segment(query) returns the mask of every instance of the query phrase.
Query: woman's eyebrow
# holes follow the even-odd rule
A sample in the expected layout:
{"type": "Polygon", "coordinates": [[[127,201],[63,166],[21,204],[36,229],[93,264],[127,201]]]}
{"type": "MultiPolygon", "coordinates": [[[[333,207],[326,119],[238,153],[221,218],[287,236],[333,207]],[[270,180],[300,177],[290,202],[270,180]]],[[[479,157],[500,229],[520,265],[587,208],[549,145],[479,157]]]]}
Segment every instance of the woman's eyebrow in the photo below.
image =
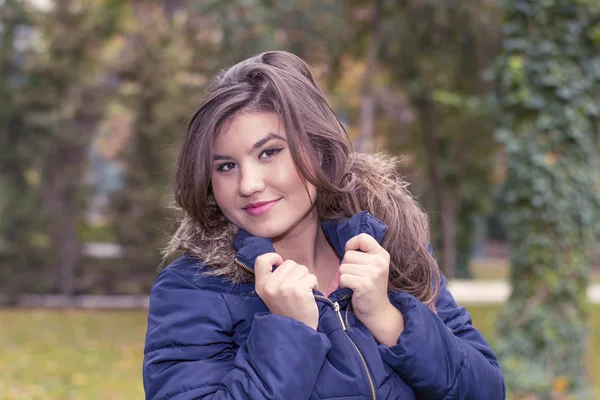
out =
{"type": "Polygon", "coordinates": [[[269,141],[273,139],[279,139],[285,141],[287,140],[281,136],[274,133],[269,133],[266,137],[260,140],[254,144],[247,154],[249,154],[261,147],[269,141]]]}
{"type": "MultiPolygon", "coordinates": [[[[250,154],[254,151],[258,149],[268,142],[273,139],[279,139],[285,141],[287,140],[283,137],[274,133],[270,133],[262,139],[256,142],[252,147],[246,154],[250,154]]],[[[230,156],[222,155],[218,154],[214,154],[213,157],[213,161],[224,160],[232,160],[234,159],[230,156]]]]}

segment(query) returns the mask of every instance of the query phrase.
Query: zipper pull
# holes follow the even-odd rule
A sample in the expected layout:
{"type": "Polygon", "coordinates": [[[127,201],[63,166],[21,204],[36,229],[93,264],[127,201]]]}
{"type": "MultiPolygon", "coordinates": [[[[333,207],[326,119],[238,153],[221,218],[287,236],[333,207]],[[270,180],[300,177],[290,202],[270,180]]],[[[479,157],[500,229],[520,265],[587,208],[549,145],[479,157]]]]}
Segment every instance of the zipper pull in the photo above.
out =
{"type": "Polygon", "coordinates": [[[337,301],[334,304],[335,313],[336,312],[340,322],[343,330],[346,331],[346,327],[340,311],[340,307],[337,301]]]}

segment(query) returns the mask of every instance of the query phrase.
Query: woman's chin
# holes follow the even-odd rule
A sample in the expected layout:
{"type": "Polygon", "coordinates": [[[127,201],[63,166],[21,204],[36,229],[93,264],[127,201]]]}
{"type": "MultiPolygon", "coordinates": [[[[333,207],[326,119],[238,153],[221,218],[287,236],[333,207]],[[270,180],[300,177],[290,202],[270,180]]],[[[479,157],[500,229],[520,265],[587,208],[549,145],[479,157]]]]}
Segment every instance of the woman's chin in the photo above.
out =
{"type": "Polygon", "coordinates": [[[253,236],[262,238],[273,239],[281,236],[284,232],[280,227],[276,229],[265,227],[251,227],[253,228],[244,229],[248,232],[253,236]]]}

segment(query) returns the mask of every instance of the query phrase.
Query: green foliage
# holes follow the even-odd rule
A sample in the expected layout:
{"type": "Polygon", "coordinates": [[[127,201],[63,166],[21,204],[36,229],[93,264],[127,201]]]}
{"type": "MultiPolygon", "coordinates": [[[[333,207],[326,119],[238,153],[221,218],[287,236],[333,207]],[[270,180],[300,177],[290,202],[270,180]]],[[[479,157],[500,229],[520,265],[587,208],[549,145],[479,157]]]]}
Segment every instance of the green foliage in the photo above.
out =
{"type": "Polygon", "coordinates": [[[542,399],[561,398],[566,395],[585,396],[586,384],[584,363],[586,327],[586,288],[589,280],[591,251],[600,218],[600,159],[597,138],[600,113],[596,98],[600,92],[599,58],[600,48],[589,35],[600,15],[599,2],[511,0],[504,2],[506,15],[504,51],[498,66],[498,103],[502,110],[502,127],[496,135],[506,148],[508,167],[503,199],[504,219],[511,251],[513,294],[498,326],[502,339],[500,353],[508,383],[516,393],[542,399]]]}
{"type": "Polygon", "coordinates": [[[190,74],[192,52],[184,33],[184,21],[167,17],[159,7],[149,7],[142,18],[137,19],[134,14],[130,15],[130,27],[119,51],[115,52],[115,63],[119,65],[118,75],[121,91],[114,101],[123,114],[129,115],[130,125],[126,128],[129,138],[128,142],[117,157],[124,167],[124,188],[111,196],[111,218],[118,241],[126,251],[122,262],[129,267],[121,272],[121,276],[153,276],[160,263],[160,251],[166,244],[173,215],[167,208],[169,201],[169,181],[177,148],[175,144],[183,134],[186,114],[191,112],[193,107],[188,103],[195,95],[190,89],[197,89],[186,85],[186,79],[190,74]]]}
{"type": "MultiPolygon", "coordinates": [[[[493,183],[493,156],[498,147],[494,140],[489,98],[491,84],[484,79],[484,75],[497,53],[500,39],[500,14],[493,1],[472,3],[457,1],[435,2],[407,1],[388,6],[385,14],[389,15],[383,26],[384,44],[381,58],[392,78],[392,85],[399,85],[408,97],[416,118],[407,140],[392,148],[396,151],[416,155],[415,169],[426,179],[425,201],[432,220],[433,239],[443,273],[452,275],[452,265],[456,271],[456,277],[465,278],[470,276],[467,266],[474,238],[474,217],[491,212],[490,194],[493,183]],[[456,249],[454,256],[448,249],[456,249]]],[[[399,135],[396,126],[390,136],[399,135]]]]}
{"type": "Polygon", "coordinates": [[[88,189],[84,183],[88,150],[98,123],[102,117],[107,88],[101,83],[105,72],[100,53],[104,42],[119,26],[120,3],[111,0],[74,2],[70,1],[57,2],[49,11],[27,6],[23,2],[11,0],[4,3],[0,9],[2,16],[0,59],[0,94],[2,106],[0,113],[0,180],[3,184],[0,224],[0,267],[3,274],[2,284],[7,283],[11,292],[61,289],[66,295],[73,292],[73,272],[79,253],[78,240],[75,227],[85,206],[88,189]]]}
{"type": "MultiPolygon", "coordinates": [[[[592,399],[600,398],[600,375],[594,372],[600,368],[600,308],[597,304],[589,308],[590,318],[589,322],[590,330],[584,344],[587,350],[584,362],[587,366],[588,373],[584,375],[589,377],[593,392],[592,399]]],[[[554,382],[542,381],[539,376],[539,367],[530,363],[522,363],[520,368],[521,376],[515,378],[516,382],[509,381],[507,385],[509,399],[534,399],[536,395],[530,393],[530,397],[524,396],[521,388],[523,384],[531,385],[538,384],[544,388],[552,383],[555,397],[559,399],[572,399],[564,392],[565,379],[559,380],[554,382]],[[534,370],[527,370],[524,366],[531,366],[534,370]]],[[[497,349],[501,344],[503,336],[493,329],[506,317],[502,309],[495,306],[482,306],[466,305],[474,324],[482,333],[488,341],[493,349],[497,349]]],[[[503,365],[505,376],[507,367],[503,365]]]]}
{"type": "Polygon", "coordinates": [[[39,155],[40,144],[36,136],[26,128],[26,117],[22,111],[22,92],[26,79],[21,68],[31,50],[25,46],[13,46],[14,42],[27,33],[26,28],[31,22],[21,1],[9,0],[0,6],[0,200],[0,291],[12,295],[31,288],[30,282],[32,277],[42,272],[43,253],[49,246],[49,238],[43,228],[44,218],[38,211],[40,207],[40,175],[32,166],[39,155]],[[29,267],[24,271],[24,265],[29,267]]]}

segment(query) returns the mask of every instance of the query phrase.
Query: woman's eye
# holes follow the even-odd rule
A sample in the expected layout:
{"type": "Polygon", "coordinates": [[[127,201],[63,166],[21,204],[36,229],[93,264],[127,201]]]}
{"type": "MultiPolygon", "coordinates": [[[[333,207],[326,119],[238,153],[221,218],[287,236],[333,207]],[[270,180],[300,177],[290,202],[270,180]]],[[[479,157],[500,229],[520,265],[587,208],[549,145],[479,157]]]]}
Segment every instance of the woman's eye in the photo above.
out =
{"type": "Polygon", "coordinates": [[[268,148],[270,149],[266,149],[262,152],[261,153],[259,157],[261,159],[270,158],[274,156],[276,154],[280,152],[284,148],[268,148]]]}
{"type": "Polygon", "coordinates": [[[217,171],[224,172],[225,172],[229,171],[235,167],[235,164],[231,162],[230,162],[219,165],[217,168],[217,171]]]}

